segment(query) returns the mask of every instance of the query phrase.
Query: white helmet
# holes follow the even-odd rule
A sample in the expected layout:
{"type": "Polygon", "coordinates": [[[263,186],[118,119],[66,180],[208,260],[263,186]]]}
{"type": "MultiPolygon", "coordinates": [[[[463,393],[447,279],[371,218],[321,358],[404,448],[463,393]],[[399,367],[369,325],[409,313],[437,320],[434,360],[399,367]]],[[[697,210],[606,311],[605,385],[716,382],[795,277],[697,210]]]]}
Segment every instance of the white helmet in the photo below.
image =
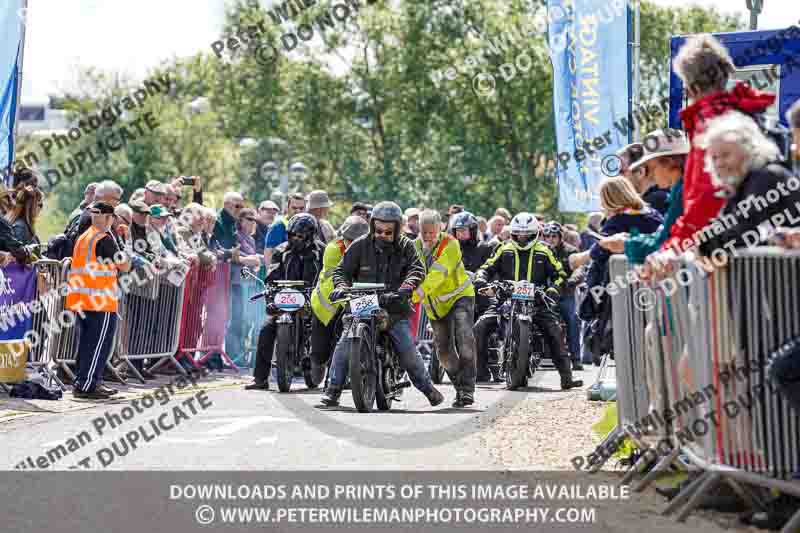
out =
{"type": "Polygon", "coordinates": [[[541,229],[540,224],[536,217],[531,214],[526,212],[522,212],[514,216],[510,224],[510,232],[512,241],[518,249],[526,250],[532,247],[539,235],[541,229]]]}

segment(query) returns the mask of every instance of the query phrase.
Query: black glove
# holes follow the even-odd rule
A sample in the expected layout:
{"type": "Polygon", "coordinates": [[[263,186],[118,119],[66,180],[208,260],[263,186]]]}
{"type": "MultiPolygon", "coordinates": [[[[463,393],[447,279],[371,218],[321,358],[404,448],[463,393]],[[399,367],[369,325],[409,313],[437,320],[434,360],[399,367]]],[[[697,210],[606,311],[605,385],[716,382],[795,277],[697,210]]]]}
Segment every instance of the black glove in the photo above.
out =
{"type": "Polygon", "coordinates": [[[560,294],[561,296],[559,289],[555,287],[549,287],[545,292],[548,297],[553,298],[557,302],[560,298],[560,294]]]}
{"type": "Polygon", "coordinates": [[[476,290],[479,290],[486,287],[487,285],[487,281],[482,277],[476,277],[473,281],[473,285],[476,290]]]}
{"type": "Polygon", "coordinates": [[[384,307],[398,301],[404,297],[398,293],[388,292],[390,293],[384,293],[379,296],[379,304],[384,307]]]}
{"type": "Polygon", "coordinates": [[[347,291],[343,288],[336,288],[331,292],[330,297],[330,302],[334,302],[341,299],[345,297],[347,291]]]}
{"type": "Polygon", "coordinates": [[[397,295],[402,298],[409,299],[410,299],[414,289],[411,287],[406,285],[402,285],[397,291],[397,295]]]}

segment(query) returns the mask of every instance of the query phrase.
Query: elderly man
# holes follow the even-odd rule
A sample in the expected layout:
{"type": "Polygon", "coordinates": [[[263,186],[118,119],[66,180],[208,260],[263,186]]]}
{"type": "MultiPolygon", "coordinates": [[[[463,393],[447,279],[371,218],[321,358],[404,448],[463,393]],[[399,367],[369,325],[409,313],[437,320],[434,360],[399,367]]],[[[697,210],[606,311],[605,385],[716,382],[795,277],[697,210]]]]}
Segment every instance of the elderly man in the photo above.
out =
{"type": "Polygon", "coordinates": [[[265,240],[270,227],[275,221],[276,217],[280,209],[271,199],[260,203],[257,214],[257,227],[254,237],[257,253],[262,254],[264,253],[265,240]]]}
{"type": "Polygon", "coordinates": [[[110,232],[114,213],[114,206],[103,202],[94,202],[88,210],[92,224],[79,238],[75,245],[68,281],[67,308],[78,314],[77,323],[80,329],[80,338],[78,352],[78,372],[74,387],[74,395],[76,399],[100,400],[108,398],[118,392],[102,384],[103,371],[112,352],[117,319],[119,292],[117,281],[118,271],[126,272],[130,271],[130,259],[119,247],[110,232]]]}
{"type": "Polygon", "coordinates": [[[361,202],[355,202],[351,208],[350,214],[353,215],[359,216],[370,223],[371,213],[373,206],[369,204],[361,202]]]}
{"type": "Polygon", "coordinates": [[[288,235],[287,228],[288,222],[292,217],[305,211],[306,205],[305,197],[300,193],[292,193],[289,197],[285,216],[277,219],[272,225],[265,239],[264,250],[265,264],[270,266],[272,256],[274,249],[285,242],[288,242],[288,235]]]}
{"type": "Polygon", "coordinates": [[[96,188],[98,184],[97,182],[91,182],[85,187],[84,194],[84,198],[78,208],[71,213],[69,218],[71,219],[80,215],[84,209],[86,209],[90,204],[94,202],[94,197],[96,188]]]}
{"type": "Polygon", "coordinates": [[[307,202],[307,211],[316,218],[321,231],[320,240],[326,243],[333,241],[336,237],[336,230],[327,219],[328,215],[333,204],[330,200],[326,191],[322,190],[315,190],[308,195],[307,202]]]}
{"type": "Polygon", "coordinates": [[[442,221],[437,211],[427,210],[420,214],[420,237],[413,243],[425,269],[425,277],[414,293],[413,303],[422,301],[433,329],[437,349],[436,353],[456,390],[456,397],[452,407],[465,407],[473,404],[476,375],[476,349],[473,331],[475,299],[475,291],[464,265],[461,248],[458,239],[440,230],[442,221]]]}
{"type": "Polygon", "coordinates": [[[144,191],[144,201],[147,205],[164,204],[166,191],[164,184],[155,180],[151,180],[147,182],[144,191]]]}

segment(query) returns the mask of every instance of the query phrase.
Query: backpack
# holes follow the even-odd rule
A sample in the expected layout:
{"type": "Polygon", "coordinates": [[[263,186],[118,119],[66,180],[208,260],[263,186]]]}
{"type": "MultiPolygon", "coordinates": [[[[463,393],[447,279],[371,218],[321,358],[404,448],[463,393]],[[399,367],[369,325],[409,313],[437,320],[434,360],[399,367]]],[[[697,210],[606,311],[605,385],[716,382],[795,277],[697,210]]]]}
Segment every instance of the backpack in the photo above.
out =
{"type": "Polygon", "coordinates": [[[80,215],[71,220],[63,233],[53,236],[48,242],[47,250],[42,254],[47,258],[59,261],[67,258],[71,258],[73,253],[74,247],[79,237],[80,215]]]}
{"type": "Polygon", "coordinates": [[[779,163],[791,172],[793,170],[792,165],[792,161],[791,146],[793,142],[791,131],[774,118],[768,116],[764,113],[754,113],[749,115],[756,123],[763,134],[777,146],[782,157],[779,163]]]}

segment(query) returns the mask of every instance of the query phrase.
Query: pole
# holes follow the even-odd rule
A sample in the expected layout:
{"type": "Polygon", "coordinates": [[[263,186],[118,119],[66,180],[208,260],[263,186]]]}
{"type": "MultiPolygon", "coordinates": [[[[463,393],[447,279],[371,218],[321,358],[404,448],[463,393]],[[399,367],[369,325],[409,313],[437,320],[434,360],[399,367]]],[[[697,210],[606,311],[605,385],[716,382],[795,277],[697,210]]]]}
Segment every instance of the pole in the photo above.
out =
{"type": "Polygon", "coordinates": [[[762,12],[764,0],[746,0],[747,7],[750,12],[750,30],[757,30],[758,22],[758,15],[762,12]]]}
{"type": "MultiPolygon", "coordinates": [[[[636,0],[635,6],[634,23],[634,33],[633,56],[632,64],[633,72],[633,81],[632,104],[634,110],[638,110],[640,102],[640,24],[640,0],[636,0]]],[[[641,126],[638,121],[632,121],[634,124],[634,137],[633,142],[638,142],[641,137],[641,126]]]]}
{"type": "Polygon", "coordinates": [[[12,148],[9,155],[10,157],[8,164],[6,175],[6,185],[10,185],[12,167],[15,156],[17,135],[19,123],[19,118],[21,106],[21,96],[23,73],[24,53],[27,22],[27,12],[28,0],[23,0],[23,5],[22,9],[25,16],[23,17],[18,13],[21,23],[20,44],[20,49],[17,67],[17,88],[16,105],[13,136],[10,143],[12,148]]]}

